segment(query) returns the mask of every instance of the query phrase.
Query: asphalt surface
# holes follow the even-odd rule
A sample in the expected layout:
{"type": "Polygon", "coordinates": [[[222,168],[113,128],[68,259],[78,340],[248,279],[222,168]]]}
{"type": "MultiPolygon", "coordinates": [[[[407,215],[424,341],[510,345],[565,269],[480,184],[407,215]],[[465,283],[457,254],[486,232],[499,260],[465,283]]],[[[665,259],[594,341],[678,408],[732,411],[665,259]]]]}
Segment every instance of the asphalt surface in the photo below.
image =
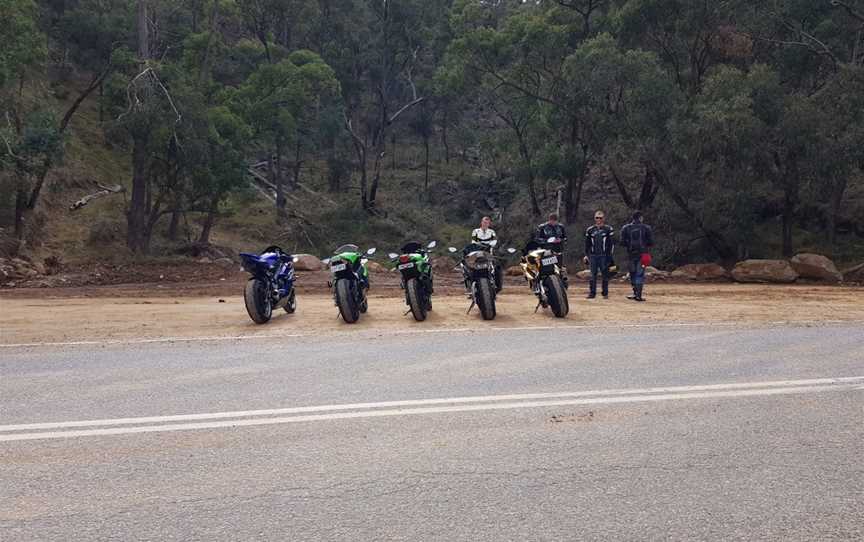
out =
{"type": "Polygon", "coordinates": [[[864,536],[864,378],[864,333],[860,325],[608,328],[600,321],[595,329],[509,330],[391,334],[382,332],[299,338],[0,349],[0,540],[547,540],[668,539],[861,540],[864,536]]]}

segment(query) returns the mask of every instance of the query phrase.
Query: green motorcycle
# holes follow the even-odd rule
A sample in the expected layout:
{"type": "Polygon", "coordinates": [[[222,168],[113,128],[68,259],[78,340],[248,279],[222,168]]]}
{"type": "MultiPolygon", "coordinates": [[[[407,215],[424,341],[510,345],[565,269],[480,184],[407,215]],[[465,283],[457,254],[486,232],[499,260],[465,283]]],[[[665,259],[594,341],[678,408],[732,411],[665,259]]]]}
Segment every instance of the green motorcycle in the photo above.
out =
{"type": "Polygon", "coordinates": [[[401,286],[405,293],[405,299],[411,313],[416,321],[424,321],[427,316],[427,312],[432,310],[433,278],[429,252],[436,247],[436,241],[432,241],[424,249],[419,242],[409,242],[400,249],[402,254],[391,253],[388,255],[393,262],[397,263],[397,268],[401,275],[401,286]]]}
{"type": "Polygon", "coordinates": [[[341,316],[346,323],[354,323],[358,320],[361,313],[366,313],[368,309],[368,300],[366,294],[369,288],[369,272],[366,264],[369,257],[373,256],[376,251],[374,247],[367,250],[364,257],[356,245],[346,244],[337,248],[333,256],[322,261],[330,268],[331,278],[327,286],[333,289],[334,301],[339,310],[341,316]]]}

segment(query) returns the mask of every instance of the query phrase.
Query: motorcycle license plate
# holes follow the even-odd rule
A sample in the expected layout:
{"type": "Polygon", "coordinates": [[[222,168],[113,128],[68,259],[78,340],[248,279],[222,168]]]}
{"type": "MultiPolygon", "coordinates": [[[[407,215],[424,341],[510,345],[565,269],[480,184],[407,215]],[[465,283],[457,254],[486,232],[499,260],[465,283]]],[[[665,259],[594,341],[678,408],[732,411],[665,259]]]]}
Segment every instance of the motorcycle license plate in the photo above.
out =
{"type": "Polygon", "coordinates": [[[552,265],[558,263],[558,258],[554,256],[551,257],[542,259],[541,261],[542,265],[552,265]]]}
{"type": "Polygon", "coordinates": [[[398,268],[400,270],[411,268],[415,267],[414,266],[414,263],[405,263],[399,265],[398,268]]]}
{"type": "Polygon", "coordinates": [[[338,272],[345,270],[347,266],[343,263],[344,264],[339,264],[331,266],[331,271],[335,273],[338,272]]]}

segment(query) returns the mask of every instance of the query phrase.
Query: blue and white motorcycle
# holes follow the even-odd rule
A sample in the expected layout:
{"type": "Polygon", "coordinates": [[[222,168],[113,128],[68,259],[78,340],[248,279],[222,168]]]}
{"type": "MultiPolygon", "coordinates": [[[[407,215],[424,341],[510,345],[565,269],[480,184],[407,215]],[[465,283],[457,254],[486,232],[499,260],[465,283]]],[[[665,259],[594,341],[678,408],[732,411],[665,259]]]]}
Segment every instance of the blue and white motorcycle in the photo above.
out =
{"type": "Polygon", "coordinates": [[[264,324],[270,320],[275,309],[283,308],[288,314],[296,312],[295,272],[293,264],[297,261],[293,256],[283,251],[280,247],[274,245],[268,247],[260,254],[240,253],[242,268],[252,275],[246,284],[244,292],[245,303],[248,314],[255,323],[264,324]]]}

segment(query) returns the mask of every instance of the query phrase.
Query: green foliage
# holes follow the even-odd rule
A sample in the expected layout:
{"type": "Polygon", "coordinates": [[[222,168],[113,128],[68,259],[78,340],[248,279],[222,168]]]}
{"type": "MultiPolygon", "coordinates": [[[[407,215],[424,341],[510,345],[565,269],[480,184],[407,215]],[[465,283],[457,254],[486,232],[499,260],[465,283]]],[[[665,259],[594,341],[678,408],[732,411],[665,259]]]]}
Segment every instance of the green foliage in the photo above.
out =
{"type": "Polygon", "coordinates": [[[0,90],[13,80],[22,76],[22,72],[43,61],[46,53],[45,40],[38,27],[38,12],[36,3],[32,0],[0,0],[0,45],[0,90]]]}

